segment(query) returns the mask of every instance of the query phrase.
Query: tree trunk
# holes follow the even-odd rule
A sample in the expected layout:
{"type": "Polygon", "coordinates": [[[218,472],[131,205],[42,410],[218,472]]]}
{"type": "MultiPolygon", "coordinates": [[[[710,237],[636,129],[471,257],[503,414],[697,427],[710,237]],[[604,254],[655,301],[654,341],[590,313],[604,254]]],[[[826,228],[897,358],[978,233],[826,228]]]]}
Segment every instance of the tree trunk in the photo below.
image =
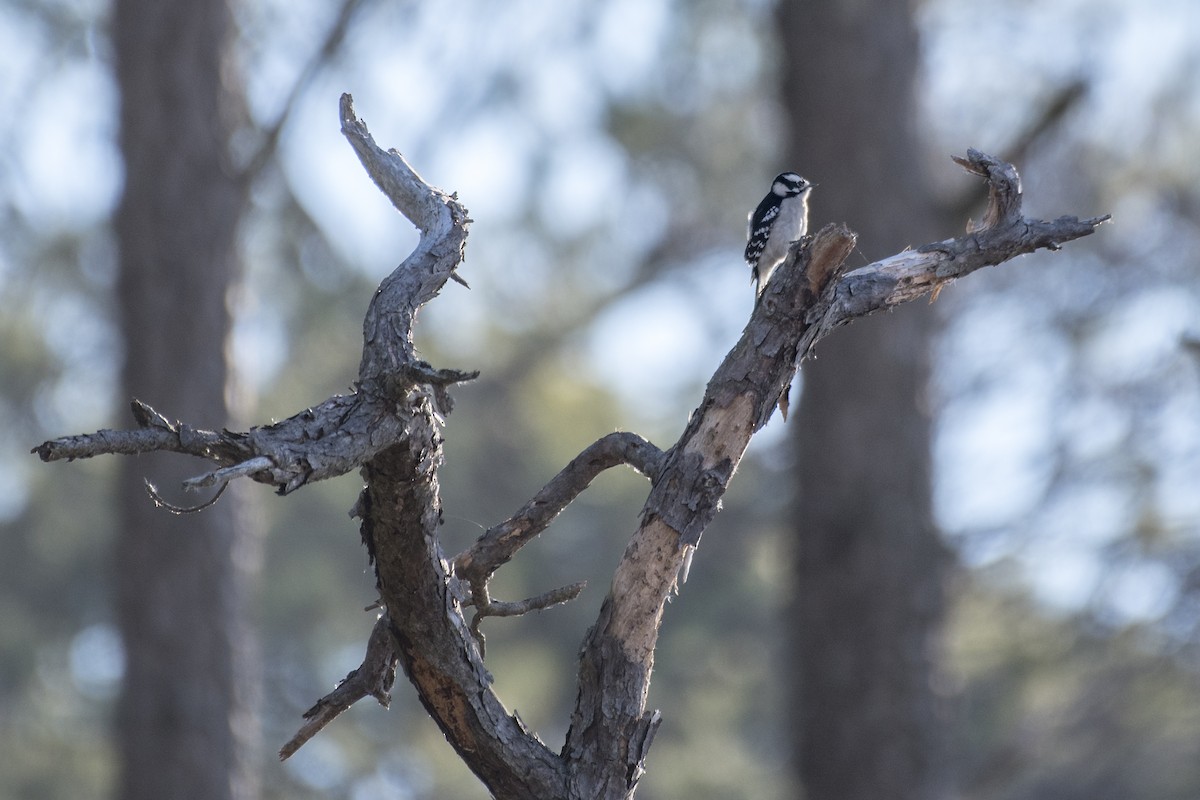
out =
{"type": "MultiPolygon", "coordinates": [[[[923,401],[929,376],[927,355],[934,319],[928,306],[914,304],[884,317],[862,320],[823,343],[803,369],[803,393],[793,431],[796,439],[798,492],[794,520],[797,539],[795,629],[796,676],[794,765],[807,799],[934,798],[942,786],[940,725],[931,680],[948,558],[931,520],[930,423],[923,401]]],[[[783,53],[783,97],[792,133],[784,167],[798,170],[815,183],[811,230],[828,221],[843,221],[859,232],[859,245],[867,260],[935,237],[914,127],[913,83],[919,50],[910,4],[904,0],[865,4],[846,0],[816,0],[806,3],[780,2],[778,15],[783,53]]]]}
{"type": "MultiPolygon", "coordinates": [[[[118,81],[121,95],[120,144],[126,168],[124,193],[114,222],[121,260],[117,303],[125,347],[121,394],[145,400],[190,423],[220,428],[227,423],[225,345],[231,322],[225,299],[235,271],[235,234],[245,196],[228,163],[229,108],[222,82],[223,58],[233,21],[224,0],[117,0],[113,23],[118,81]]],[[[170,490],[186,475],[186,463],[173,464],[157,455],[123,460],[119,472],[120,520],[114,563],[118,621],[126,652],[126,671],[117,717],[121,773],[120,796],[126,800],[246,798],[256,794],[246,765],[247,741],[257,737],[243,696],[248,677],[243,668],[246,640],[243,602],[245,533],[235,527],[235,498],[229,497],[203,513],[174,518],[148,501],[143,476],[170,490]]]]}

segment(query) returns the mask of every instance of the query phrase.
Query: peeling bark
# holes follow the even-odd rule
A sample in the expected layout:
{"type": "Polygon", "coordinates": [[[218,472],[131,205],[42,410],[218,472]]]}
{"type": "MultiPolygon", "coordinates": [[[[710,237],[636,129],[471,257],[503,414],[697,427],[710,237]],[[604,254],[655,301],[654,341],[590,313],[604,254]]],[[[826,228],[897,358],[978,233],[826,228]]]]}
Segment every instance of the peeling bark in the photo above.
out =
{"type": "Polygon", "coordinates": [[[426,185],[397,152],[378,149],[345,95],[341,107],[343,130],[376,184],[422,233],[418,247],[377,290],[364,323],[364,346],[356,394],[329,399],[280,423],[243,433],[199,431],[168,420],[143,403],[133,406],[140,428],[58,439],[34,448],[44,461],[153,450],[188,452],[222,467],[285,492],[360,466],[365,485],[354,510],[377,577],[389,648],[370,647],[362,670],[373,677],[314,707],[324,724],[357,698],[379,695],[390,659],[398,661],[450,744],[497,798],[621,798],[633,795],[661,716],[645,705],[663,606],[678,584],[753,435],[786,400],[786,388],[817,339],[854,318],[918,297],[972,270],[1088,234],[1105,218],[1040,222],[1021,219],[1019,186],[1013,168],[972,150],[968,168],[988,177],[995,191],[993,224],[962,238],[949,240],[842,274],[855,236],[842,226],[829,226],[794,248],[774,276],[739,340],[716,371],[679,441],[665,452],[632,434],[612,434],[589,447],[527,505],[452,561],[443,554],[437,535],[442,513],[437,473],[442,461],[441,416],[449,411],[447,386],[476,374],[436,369],[415,359],[411,333],[418,308],[436,295],[462,259],[470,218],[456,198],[426,185]],[[466,606],[487,607],[487,580],[604,469],[627,463],[649,477],[652,486],[639,523],[614,574],[612,587],[581,650],[578,696],[564,750],[554,754],[495,697],[478,638],[464,616],[466,606]]]}

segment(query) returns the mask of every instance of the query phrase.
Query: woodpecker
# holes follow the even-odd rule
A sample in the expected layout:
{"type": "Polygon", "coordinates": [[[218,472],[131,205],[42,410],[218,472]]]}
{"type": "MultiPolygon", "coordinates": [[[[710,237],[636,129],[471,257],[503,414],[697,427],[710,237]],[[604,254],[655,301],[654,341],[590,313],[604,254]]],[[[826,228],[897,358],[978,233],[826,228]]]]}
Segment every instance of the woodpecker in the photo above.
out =
{"type": "Polygon", "coordinates": [[[790,245],[805,236],[808,220],[808,197],[814,185],[795,172],[784,172],[775,177],[771,189],[748,218],[748,241],[744,256],[752,271],[756,300],[761,296],[775,268],[786,258],[790,245]]]}

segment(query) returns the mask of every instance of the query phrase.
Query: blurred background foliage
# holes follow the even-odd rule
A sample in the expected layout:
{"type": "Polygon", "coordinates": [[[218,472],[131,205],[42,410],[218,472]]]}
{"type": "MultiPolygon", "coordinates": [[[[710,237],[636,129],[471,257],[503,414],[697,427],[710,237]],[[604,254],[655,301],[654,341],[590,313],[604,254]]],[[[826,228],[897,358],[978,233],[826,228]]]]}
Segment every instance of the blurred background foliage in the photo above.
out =
{"type": "MultiPolygon", "coordinates": [[[[446,428],[445,547],[451,553],[512,512],[584,445],[618,428],[670,445],[752,306],[741,251],[745,216],[776,171],[809,166],[777,163],[783,140],[774,76],[779,51],[769,2],[354,2],[344,43],[304,74],[339,11],[333,4],[258,0],[235,5],[239,33],[228,79],[240,81],[246,105],[235,144],[250,154],[286,109],[276,156],[257,179],[241,233],[242,280],[229,299],[236,321],[228,347],[245,425],[285,417],[349,386],[358,368],[361,317],[375,284],[407,254],[417,237],[367,179],[337,130],[336,97],[348,90],[379,143],[398,148],[432,184],[459,193],[475,219],[462,271],[472,290],[451,284],[422,313],[419,350],[434,365],[483,370],[480,380],[459,388],[446,428]]],[[[919,118],[938,201],[952,206],[972,187],[948,158],[969,146],[1018,160],[1030,215],[1114,213],[1103,233],[1064,249],[984,271],[942,293],[933,390],[936,519],[959,558],[942,656],[957,795],[980,798],[1193,798],[1200,795],[1200,344],[1200,8],[1191,0],[1000,0],[983,7],[960,0],[926,0],[917,6],[922,48],[919,118]]],[[[121,188],[107,3],[5,0],[0,14],[0,460],[0,797],[105,796],[116,780],[108,717],[122,671],[109,589],[113,460],[41,466],[27,450],[50,436],[128,425],[127,400],[113,390],[122,353],[112,311],[116,260],[109,220],[121,188]]],[[[777,417],[751,447],[680,597],[667,611],[650,704],[665,712],[640,797],[789,797],[781,629],[787,628],[789,452],[777,417]]],[[[361,660],[374,584],[349,511],[359,480],[349,475],[280,500],[256,484],[242,494],[267,533],[255,604],[263,668],[261,765],[264,797],[484,797],[402,681],[389,711],[362,703],[282,766],[273,755],[310,704],[361,660]]],[[[484,625],[499,695],[557,749],[573,697],[575,655],[645,495],[645,483],[626,472],[603,476],[553,527],[500,573],[494,594],[512,600],[585,578],[590,586],[578,602],[529,617],[484,625]]],[[[905,186],[880,186],[904,213],[905,186]]]]}

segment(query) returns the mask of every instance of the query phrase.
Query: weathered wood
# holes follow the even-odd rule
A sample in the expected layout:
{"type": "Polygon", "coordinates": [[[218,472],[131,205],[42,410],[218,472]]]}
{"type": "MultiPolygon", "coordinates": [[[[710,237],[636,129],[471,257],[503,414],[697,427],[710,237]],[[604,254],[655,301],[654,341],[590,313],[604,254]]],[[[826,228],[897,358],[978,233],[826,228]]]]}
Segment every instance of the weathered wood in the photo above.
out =
{"type": "Polygon", "coordinates": [[[360,667],[350,672],[334,690],[322,698],[302,715],[306,721],[295,735],[279,751],[279,758],[284,761],[343,712],[359,700],[367,696],[373,697],[385,708],[389,707],[391,698],[390,692],[394,681],[397,661],[387,618],[381,615],[373,629],[368,641],[366,654],[360,667]]]}
{"type": "Polygon", "coordinates": [[[460,756],[497,798],[550,798],[563,796],[566,774],[561,760],[506,710],[491,688],[491,679],[463,615],[437,538],[441,509],[436,472],[442,461],[441,440],[428,392],[414,389],[402,410],[410,419],[405,439],[372,458],[363,468],[364,488],[357,509],[362,519],[362,536],[374,561],[378,585],[399,660],[424,705],[460,756]]]}
{"type": "Polygon", "coordinates": [[[522,546],[546,529],[556,516],[585,489],[595,477],[605,470],[621,464],[628,464],[653,480],[661,465],[663,451],[633,433],[617,432],[604,437],[587,447],[511,518],[487,530],[472,547],[457,556],[454,563],[455,574],[473,583],[485,582],[497,568],[508,562],[522,546]]]}
{"type": "Polygon", "coordinates": [[[842,274],[855,237],[843,226],[829,226],[793,250],[773,277],[736,345],[715,372],[678,442],[665,452],[631,433],[610,434],[587,448],[510,519],[493,527],[449,566],[437,538],[442,513],[437,473],[442,461],[441,415],[450,408],[446,387],[477,374],[435,369],[415,357],[411,334],[418,308],[434,297],[461,261],[470,217],[456,198],[427,186],[398,153],[378,148],[345,95],[341,107],[343,131],[376,184],[422,233],[417,249],[379,286],[364,320],[363,355],[355,394],[331,398],[280,423],[241,433],[200,431],[168,420],[145,404],[133,403],[138,429],[59,438],[33,449],[44,461],[162,450],[189,453],[224,468],[192,480],[199,485],[244,475],[288,493],[307,483],[360,468],[366,485],[354,508],[377,579],[383,615],[360,674],[312,708],[312,720],[285,749],[288,754],[358,698],[385,695],[389,665],[400,664],[451,745],[497,798],[623,798],[633,795],[661,715],[645,706],[663,606],[680,581],[754,433],[780,408],[796,370],[818,340],[843,323],[929,293],[973,270],[1089,234],[1108,217],[1038,221],[1021,218],[1019,177],[1012,166],[971,150],[963,166],[988,179],[992,198],[984,221],[966,236],[939,242],[842,274]],[[476,605],[475,627],[486,613],[513,613],[570,598],[575,586],[517,603],[500,603],[487,596],[487,580],[605,469],[629,463],[652,481],[640,522],[614,573],[611,589],[581,648],[578,694],[563,752],[556,755],[503,706],[492,690],[476,632],[463,616],[465,606],[476,605]]]}
{"type": "Polygon", "coordinates": [[[703,531],[718,512],[722,496],[754,432],[766,422],[798,366],[798,344],[807,324],[804,313],[817,299],[852,250],[855,238],[845,228],[829,226],[816,235],[811,246],[795,251],[774,278],[741,337],[713,375],[681,438],[669,452],[642,512],[642,522],[622,556],[598,620],[586,637],[580,660],[579,692],[564,751],[571,777],[571,798],[622,798],[631,796],[644,769],[645,754],[661,717],[646,706],[663,606],[674,592],[703,531]]]}

